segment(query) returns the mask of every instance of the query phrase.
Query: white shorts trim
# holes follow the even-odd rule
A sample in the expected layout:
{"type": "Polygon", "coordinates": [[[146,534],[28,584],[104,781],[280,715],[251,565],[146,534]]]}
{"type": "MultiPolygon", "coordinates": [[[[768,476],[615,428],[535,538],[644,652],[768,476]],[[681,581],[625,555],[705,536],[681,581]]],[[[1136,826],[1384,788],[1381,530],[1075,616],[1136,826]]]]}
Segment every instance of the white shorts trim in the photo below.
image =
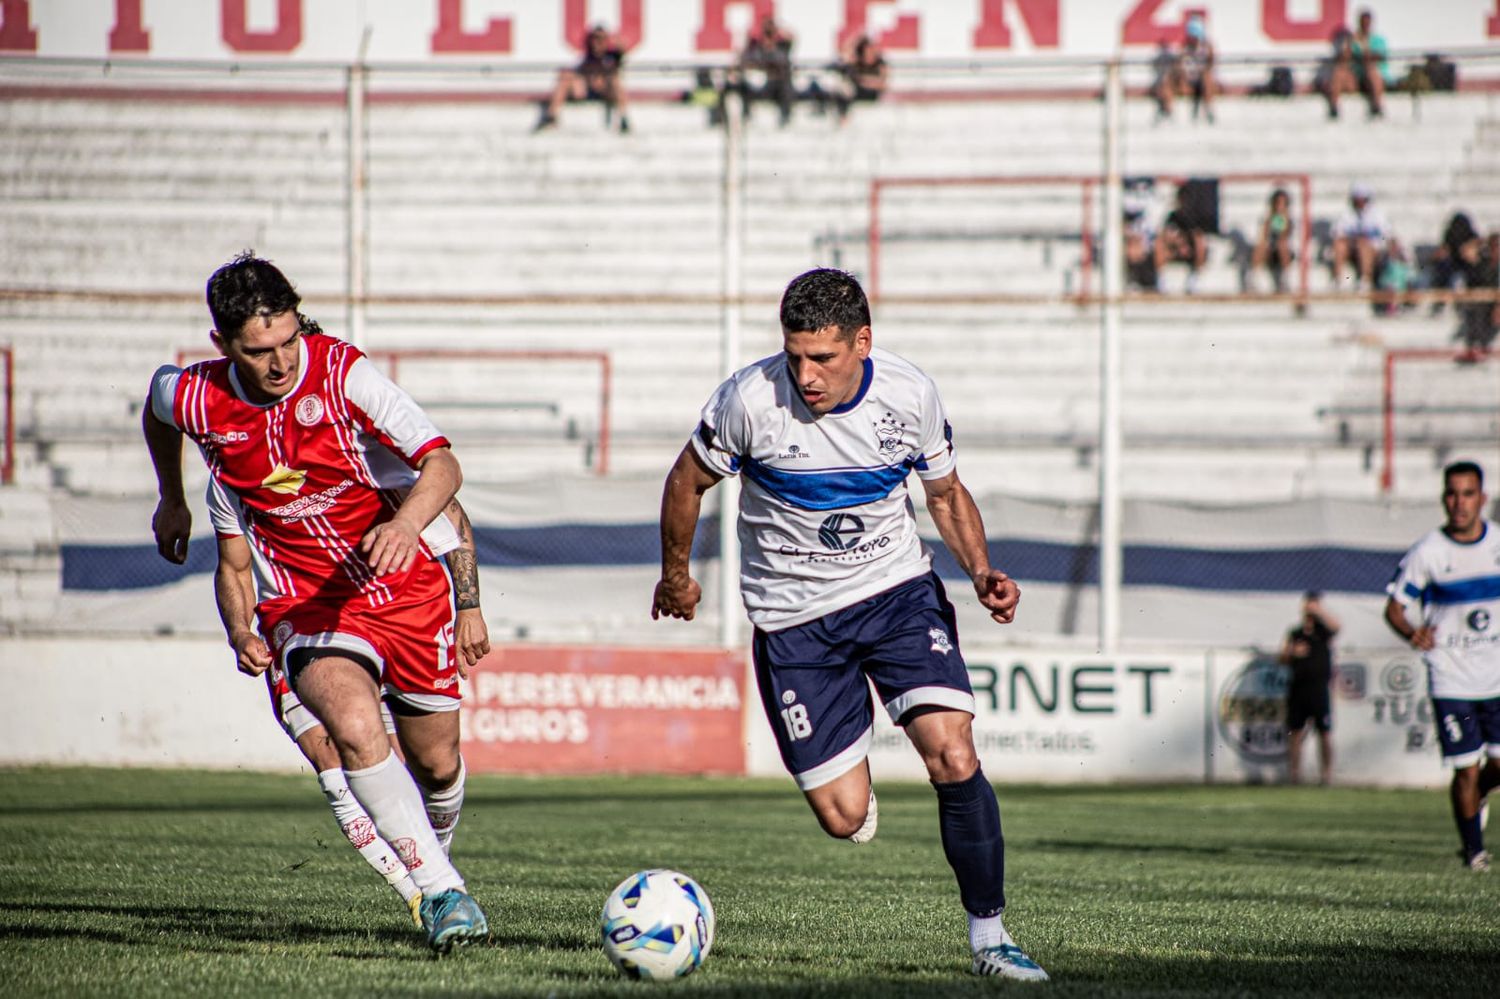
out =
{"type": "MultiPolygon", "coordinates": [[[[290,692],[283,696],[278,712],[278,720],[291,739],[296,742],[311,729],[323,723],[302,703],[295,693],[290,692]]],[[[396,733],[395,720],[387,704],[383,699],[378,703],[384,729],[388,736],[396,733]]]]}
{"type": "Polygon", "coordinates": [[[398,700],[423,712],[430,713],[457,711],[462,706],[459,698],[438,694],[429,694],[400,691],[388,683],[382,687],[385,698],[398,700]]]}
{"type": "Polygon", "coordinates": [[[972,693],[948,687],[938,686],[924,686],[911,689],[884,705],[893,723],[899,724],[900,717],[915,706],[933,706],[949,708],[975,715],[975,701],[972,693]]]}
{"type": "Polygon", "coordinates": [[[833,781],[855,767],[866,758],[873,739],[873,726],[869,726],[850,746],[823,763],[806,771],[792,775],[801,791],[808,791],[833,781]]]}
{"type": "Polygon", "coordinates": [[[1453,769],[1464,769],[1479,764],[1485,755],[1485,748],[1480,748],[1458,756],[1443,756],[1443,762],[1446,767],[1453,769]]]}
{"type": "Polygon", "coordinates": [[[343,651],[353,653],[368,659],[375,667],[378,672],[383,675],[385,663],[383,658],[368,641],[358,636],[335,632],[324,632],[312,635],[294,635],[281,649],[281,665],[284,670],[288,669],[287,657],[290,652],[301,649],[313,649],[343,651]]]}

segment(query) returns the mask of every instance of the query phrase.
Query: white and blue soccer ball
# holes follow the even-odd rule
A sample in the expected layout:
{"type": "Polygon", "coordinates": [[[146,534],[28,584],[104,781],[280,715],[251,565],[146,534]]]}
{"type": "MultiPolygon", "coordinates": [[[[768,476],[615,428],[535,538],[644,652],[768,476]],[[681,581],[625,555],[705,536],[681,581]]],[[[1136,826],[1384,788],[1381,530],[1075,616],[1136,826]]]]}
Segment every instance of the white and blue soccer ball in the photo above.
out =
{"type": "Polygon", "coordinates": [[[630,875],[611,892],[601,913],[601,933],[603,949],[616,968],[631,978],[668,979],[685,976],[700,966],[711,950],[715,929],[715,915],[708,895],[694,879],[675,870],[653,869],[630,875]]]}

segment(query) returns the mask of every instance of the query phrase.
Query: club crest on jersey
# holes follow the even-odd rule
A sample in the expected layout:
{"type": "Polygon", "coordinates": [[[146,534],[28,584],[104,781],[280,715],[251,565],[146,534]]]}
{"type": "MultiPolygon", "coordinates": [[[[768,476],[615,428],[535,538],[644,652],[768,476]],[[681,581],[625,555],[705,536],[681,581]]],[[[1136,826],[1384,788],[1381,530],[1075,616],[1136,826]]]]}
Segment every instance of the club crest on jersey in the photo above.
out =
{"type": "Polygon", "coordinates": [[[293,469],[278,463],[269,475],[262,481],[261,486],[277,493],[295,495],[300,491],[306,479],[306,471],[293,469]]]}
{"type": "Polygon", "coordinates": [[[880,453],[888,457],[895,457],[898,451],[903,447],[901,436],[905,428],[905,424],[897,420],[891,412],[886,412],[882,418],[873,424],[880,453]]]}
{"type": "Polygon", "coordinates": [[[946,655],[951,652],[953,647],[948,636],[942,629],[932,627],[929,631],[929,637],[931,640],[931,651],[946,655]]]}
{"type": "Polygon", "coordinates": [[[315,395],[308,395],[299,400],[295,408],[295,417],[300,424],[307,427],[315,426],[320,422],[324,413],[324,406],[320,398],[315,395]]]}

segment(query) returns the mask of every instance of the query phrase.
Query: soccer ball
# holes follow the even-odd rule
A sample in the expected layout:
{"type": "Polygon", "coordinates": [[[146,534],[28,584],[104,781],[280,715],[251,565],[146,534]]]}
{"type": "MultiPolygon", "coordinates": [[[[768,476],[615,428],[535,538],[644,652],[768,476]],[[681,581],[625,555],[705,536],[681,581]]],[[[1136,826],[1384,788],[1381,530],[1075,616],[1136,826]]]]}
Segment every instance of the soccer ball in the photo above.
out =
{"type": "Polygon", "coordinates": [[[602,945],[607,956],[622,973],[632,978],[669,979],[690,974],[707,958],[715,933],[715,915],[707,894],[698,883],[686,875],[673,870],[655,869],[632,874],[611,892],[601,914],[602,945]]]}

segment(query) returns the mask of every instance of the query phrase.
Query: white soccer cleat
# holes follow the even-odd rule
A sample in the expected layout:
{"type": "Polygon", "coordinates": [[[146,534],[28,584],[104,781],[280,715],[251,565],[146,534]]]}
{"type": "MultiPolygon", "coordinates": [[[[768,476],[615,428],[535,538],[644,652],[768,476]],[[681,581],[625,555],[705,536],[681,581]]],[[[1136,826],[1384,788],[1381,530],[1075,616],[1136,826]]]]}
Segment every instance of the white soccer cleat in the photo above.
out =
{"type": "Polygon", "coordinates": [[[974,953],[972,973],[981,976],[996,976],[1018,981],[1033,982],[1049,981],[1049,977],[1043,969],[1011,941],[997,946],[984,948],[974,953]]]}
{"type": "Polygon", "coordinates": [[[876,798],[871,788],[867,809],[867,813],[864,824],[846,839],[852,843],[857,844],[869,843],[876,835],[878,820],[878,808],[876,798]]]}
{"type": "Polygon", "coordinates": [[[1492,856],[1488,850],[1482,850],[1466,857],[1464,861],[1464,866],[1471,871],[1478,873],[1488,872],[1491,867],[1492,856]]]}

